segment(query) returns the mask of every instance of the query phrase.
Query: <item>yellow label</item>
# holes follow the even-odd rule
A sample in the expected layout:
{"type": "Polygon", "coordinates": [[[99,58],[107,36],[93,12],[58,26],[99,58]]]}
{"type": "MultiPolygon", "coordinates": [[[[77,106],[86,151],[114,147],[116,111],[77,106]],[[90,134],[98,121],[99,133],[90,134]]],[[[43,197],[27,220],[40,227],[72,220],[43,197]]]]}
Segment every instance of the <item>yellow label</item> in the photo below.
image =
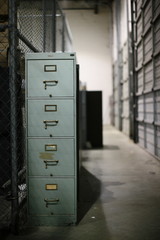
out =
{"type": "Polygon", "coordinates": [[[45,189],[48,190],[57,190],[58,189],[58,185],[56,184],[46,184],[46,185],[45,189]]]}
{"type": "Polygon", "coordinates": [[[39,158],[44,159],[53,160],[54,158],[54,153],[52,153],[40,152],[39,158]]]}

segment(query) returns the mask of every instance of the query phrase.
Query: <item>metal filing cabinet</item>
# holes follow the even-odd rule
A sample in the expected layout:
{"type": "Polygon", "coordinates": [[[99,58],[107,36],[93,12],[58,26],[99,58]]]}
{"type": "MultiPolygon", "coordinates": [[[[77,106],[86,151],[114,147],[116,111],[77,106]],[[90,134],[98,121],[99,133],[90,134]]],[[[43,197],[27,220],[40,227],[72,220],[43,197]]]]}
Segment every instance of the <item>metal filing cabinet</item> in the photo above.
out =
{"type": "Polygon", "coordinates": [[[26,109],[27,129],[26,133],[27,139],[27,167],[28,199],[28,210],[29,224],[36,225],[66,225],[76,223],[77,217],[77,129],[77,102],[76,64],[75,53],[30,53],[26,55],[26,109]]]}

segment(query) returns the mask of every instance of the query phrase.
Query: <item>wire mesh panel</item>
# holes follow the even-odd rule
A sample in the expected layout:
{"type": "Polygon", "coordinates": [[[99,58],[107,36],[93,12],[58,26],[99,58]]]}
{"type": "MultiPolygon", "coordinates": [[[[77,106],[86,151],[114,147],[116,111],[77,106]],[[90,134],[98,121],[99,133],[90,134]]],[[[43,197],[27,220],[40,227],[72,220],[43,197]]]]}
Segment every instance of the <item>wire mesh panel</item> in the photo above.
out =
{"type": "Polygon", "coordinates": [[[2,202],[0,212],[1,210],[1,226],[8,225],[6,226],[12,225],[14,218],[14,224],[17,220],[18,212],[18,206],[19,194],[21,190],[18,191],[18,185],[22,183],[22,179],[18,178],[19,173],[24,166],[24,136],[22,116],[23,97],[22,92],[22,80],[20,72],[20,57],[19,52],[17,47],[16,34],[16,9],[12,6],[13,1],[1,1],[1,20],[0,43],[1,47],[0,70],[0,111],[1,115],[0,122],[0,159],[1,163],[0,174],[0,188],[1,198],[2,202]]]}
{"type": "Polygon", "coordinates": [[[152,39],[151,28],[146,35],[144,37],[144,61],[149,61],[151,58],[153,49],[152,48],[152,39]]]}
{"type": "Polygon", "coordinates": [[[129,70],[128,53],[128,44],[126,41],[123,46],[123,65],[122,82],[122,90],[123,88],[122,95],[122,130],[125,134],[129,135],[130,131],[129,126],[130,128],[129,121],[129,111],[130,113],[129,106],[129,74],[129,70]]]}
{"type": "Polygon", "coordinates": [[[149,94],[145,94],[144,99],[144,119],[146,123],[148,123],[152,124],[154,120],[154,98],[153,93],[147,93],[149,94]]]}
{"type": "Polygon", "coordinates": [[[155,63],[154,67],[155,65],[155,74],[154,72],[155,76],[155,86],[156,88],[160,88],[160,54],[156,56],[155,59],[154,65],[155,63]]]}
{"type": "MultiPolygon", "coordinates": [[[[43,42],[44,22],[42,5],[42,1],[38,1],[34,0],[26,1],[21,0],[19,3],[18,10],[17,15],[18,13],[18,27],[20,34],[22,34],[24,38],[28,40],[33,46],[35,46],[38,51],[42,51],[43,49],[43,42]]],[[[25,52],[29,52],[32,50],[21,40],[20,39],[19,44],[20,46],[22,51],[25,52]]]]}
{"type": "Polygon", "coordinates": [[[142,93],[143,89],[143,69],[141,68],[137,70],[136,73],[136,81],[137,79],[136,84],[136,93],[142,93]]]}
{"type": "Polygon", "coordinates": [[[72,41],[72,37],[69,25],[66,18],[65,20],[64,18],[64,44],[63,42],[64,47],[64,51],[72,52],[73,50],[72,41]]]}
{"type": "Polygon", "coordinates": [[[3,185],[10,179],[11,173],[11,161],[10,163],[11,158],[10,135],[10,102],[9,79],[8,56],[9,39],[8,38],[8,3],[6,0],[2,0],[1,2],[0,0],[0,206],[1,204],[0,211],[0,226],[9,225],[8,218],[10,219],[10,214],[11,206],[10,202],[6,200],[6,193],[4,190],[3,185]]]}
{"type": "Polygon", "coordinates": [[[145,146],[145,131],[144,124],[140,122],[138,124],[138,135],[139,145],[144,148],[145,146]]]}
{"type": "Polygon", "coordinates": [[[160,91],[157,91],[155,97],[155,121],[156,123],[160,123],[160,91]]]}
{"type": "Polygon", "coordinates": [[[56,16],[56,26],[57,32],[56,37],[57,47],[56,45],[57,51],[62,51],[60,50],[64,49],[63,40],[64,36],[63,38],[64,31],[63,34],[62,31],[64,27],[63,15],[62,14],[60,9],[57,9],[56,16]]]}
{"type": "Polygon", "coordinates": [[[156,154],[160,159],[160,127],[156,127],[156,154]]]}
{"type": "Polygon", "coordinates": [[[58,8],[57,1],[47,0],[0,0],[0,117],[0,200],[0,226],[2,227],[11,226],[12,232],[17,232],[20,226],[22,226],[26,219],[26,188],[25,173],[26,169],[25,154],[25,130],[26,126],[25,117],[25,106],[24,102],[25,88],[25,73],[24,60],[26,52],[41,52],[61,50],[62,51],[66,50],[67,42],[67,38],[69,43],[68,46],[71,46],[71,39],[67,27],[64,16],[61,10],[57,10],[58,8]],[[59,20],[56,26],[56,19],[60,16],[59,20]]]}
{"type": "Polygon", "coordinates": [[[7,0],[1,0],[0,3],[0,66],[3,67],[7,67],[7,61],[8,45],[8,27],[7,29],[8,21],[8,5],[7,0]]]}
{"type": "Polygon", "coordinates": [[[144,91],[151,91],[153,86],[153,65],[152,61],[148,62],[144,67],[144,91]]]}
{"type": "Polygon", "coordinates": [[[136,58],[137,62],[136,63],[138,68],[142,66],[143,56],[143,50],[142,41],[140,41],[137,45],[136,49],[137,51],[137,60],[136,58]]]}
{"type": "Polygon", "coordinates": [[[144,97],[143,96],[139,96],[137,99],[137,117],[138,121],[143,121],[144,119],[144,97]]]}
{"type": "Polygon", "coordinates": [[[137,41],[140,41],[141,37],[142,29],[142,15],[139,15],[137,19],[137,23],[136,27],[138,28],[136,28],[137,34],[136,33],[137,38],[137,41]]]}
{"type": "Polygon", "coordinates": [[[154,133],[155,135],[154,130],[154,126],[150,124],[146,124],[145,135],[146,136],[145,139],[146,144],[145,146],[148,152],[152,153],[150,154],[155,154],[154,138],[154,133]]]}
{"type": "Polygon", "coordinates": [[[115,124],[116,128],[119,128],[119,121],[120,123],[119,118],[119,84],[118,69],[118,64],[117,60],[114,64],[113,69],[113,75],[114,73],[113,80],[113,98],[114,98],[113,102],[114,108],[113,107],[114,111],[114,126],[115,124]]]}
{"type": "Polygon", "coordinates": [[[152,1],[149,1],[147,5],[146,3],[144,6],[143,21],[144,32],[148,30],[150,28],[150,24],[152,17],[152,1]]]}
{"type": "Polygon", "coordinates": [[[72,45],[68,28],[65,17],[57,1],[47,0],[20,0],[18,8],[18,27],[20,38],[19,44],[21,51],[26,52],[34,52],[36,51],[41,52],[45,52],[66,51],[71,50],[71,45],[72,45]]]}

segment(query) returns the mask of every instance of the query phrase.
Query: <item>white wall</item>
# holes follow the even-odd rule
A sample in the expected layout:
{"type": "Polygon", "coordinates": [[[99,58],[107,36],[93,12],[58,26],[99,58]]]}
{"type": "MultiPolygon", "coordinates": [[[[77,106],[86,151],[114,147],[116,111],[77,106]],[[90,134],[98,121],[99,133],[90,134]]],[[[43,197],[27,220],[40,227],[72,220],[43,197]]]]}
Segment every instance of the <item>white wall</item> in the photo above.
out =
{"type": "Polygon", "coordinates": [[[110,123],[110,119],[109,115],[110,111],[109,106],[109,98],[112,93],[112,27],[111,20],[112,22],[111,9],[103,6],[100,10],[100,14],[96,14],[91,10],[69,10],[65,11],[66,16],[72,33],[74,51],[77,53],[77,59],[80,66],[80,80],[86,83],[87,87],[87,90],[103,90],[103,124],[107,124],[110,123]]]}

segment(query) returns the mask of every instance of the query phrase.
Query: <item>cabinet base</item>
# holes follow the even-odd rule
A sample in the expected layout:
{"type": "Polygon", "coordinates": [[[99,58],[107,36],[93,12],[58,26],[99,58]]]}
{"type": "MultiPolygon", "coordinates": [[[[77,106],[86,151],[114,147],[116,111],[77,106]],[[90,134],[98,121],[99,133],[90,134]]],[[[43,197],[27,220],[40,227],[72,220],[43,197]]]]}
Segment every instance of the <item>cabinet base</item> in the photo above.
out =
{"type": "Polygon", "coordinates": [[[74,216],[29,216],[28,222],[27,225],[30,226],[60,226],[75,225],[76,223],[76,217],[74,216]]]}

